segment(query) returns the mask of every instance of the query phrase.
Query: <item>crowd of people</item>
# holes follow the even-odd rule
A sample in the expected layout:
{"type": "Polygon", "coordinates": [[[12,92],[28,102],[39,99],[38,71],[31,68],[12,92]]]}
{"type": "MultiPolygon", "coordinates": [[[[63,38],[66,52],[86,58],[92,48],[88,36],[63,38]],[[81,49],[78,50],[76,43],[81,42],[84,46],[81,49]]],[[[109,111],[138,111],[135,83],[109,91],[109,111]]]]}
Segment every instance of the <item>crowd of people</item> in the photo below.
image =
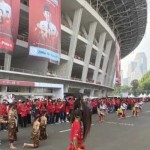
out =
{"type": "MultiPolygon", "coordinates": [[[[13,143],[17,140],[17,137],[18,127],[24,128],[28,126],[29,124],[33,124],[33,128],[32,135],[33,144],[25,143],[24,143],[23,147],[32,147],[36,148],[39,147],[39,140],[43,140],[47,139],[47,137],[46,128],[47,124],[61,123],[65,122],[69,122],[73,123],[74,119],[79,120],[78,117],[79,116],[84,114],[78,111],[81,109],[83,112],[83,107],[79,108],[79,105],[75,110],[75,104],[77,100],[76,100],[72,97],[68,97],[68,98],[64,100],[60,99],[38,99],[32,100],[28,99],[25,101],[19,100],[14,102],[10,104],[6,101],[8,100],[3,100],[1,104],[0,105],[0,117],[1,129],[4,130],[8,129],[8,138],[10,142],[10,146],[11,150],[16,148],[13,143]],[[74,112],[74,118],[73,120],[71,116],[72,112],[74,112]]],[[[85,110],[90,110],[90,113],[93,114],[98,113],[100,123],[101,122],[103,122],[106,113],[110,113],[117,112],[118,117],[121,118],[126,118],[126,111],[127,109],[132,110],[133,116],[138,116],[139,113],[142,108],[144,100],[140,98],[117,98],[111,97],[113,98],[100,98],[92,99],[88,98],[81,101],[88,109],[85,110]]],[[[147,98],[146,101],[150,101],[150,98],[147,98]]],[[[86,118],[86,116],[83,117],[86,118]]],[[[73,149],[68,149],[71,150],[73,149]]]]}
{"type": "MultiPolygon", "coordinates": [[[[143,105],[145,101],[149,101],[150,99],[150,98],[145,99],[141,98],[103,98],[105,99],[98,100],[98,103],[93,110],[94,111],[96,111],[96,108],[99,116],[99,121],[102,122],[104,121],[105,114],[110,113],[116,112],[119,119],[125,119],[126,117],[126,110],[131,110],[132,114],[132,115],[137,117],[139,114],[139,113],[142,109],[143,105]]],[[[94,107],[94,104],[93,105],[94,107]]]]}

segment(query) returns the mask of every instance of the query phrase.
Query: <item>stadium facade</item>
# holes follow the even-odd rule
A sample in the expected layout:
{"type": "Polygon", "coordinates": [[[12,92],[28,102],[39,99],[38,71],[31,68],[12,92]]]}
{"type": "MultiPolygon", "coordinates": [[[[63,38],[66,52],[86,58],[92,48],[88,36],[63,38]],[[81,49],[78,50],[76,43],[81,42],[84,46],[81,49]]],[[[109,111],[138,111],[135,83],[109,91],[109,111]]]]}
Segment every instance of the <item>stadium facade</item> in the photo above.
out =
{"type": "MultiPolygon", "coordinates": [[[[1,95],[13,93],[17,95],[41,95],[58,97],[62,97],[64,93],[84,93],[84,95],[95,97],[100,97],[108,95],[113,91],[113,83],[116,72],[116,49],[115,51],[116,40],[119,44],[121,58],[126,56],[136,48],[143,38],[145,32],[147,20],[147,5],[146,0],[61,0],[61,48],[60,63],[56,64],[41,60],[39,60],[29,56],[28,52],[29,14],[29,0],[21,0],[20,18],[19,25],[19,30],[15,49],[12,54],[6,53],[0,53],[0,89],[1,95]]],[[[34,9],[38,11],[38,8],[34,9]]]]}

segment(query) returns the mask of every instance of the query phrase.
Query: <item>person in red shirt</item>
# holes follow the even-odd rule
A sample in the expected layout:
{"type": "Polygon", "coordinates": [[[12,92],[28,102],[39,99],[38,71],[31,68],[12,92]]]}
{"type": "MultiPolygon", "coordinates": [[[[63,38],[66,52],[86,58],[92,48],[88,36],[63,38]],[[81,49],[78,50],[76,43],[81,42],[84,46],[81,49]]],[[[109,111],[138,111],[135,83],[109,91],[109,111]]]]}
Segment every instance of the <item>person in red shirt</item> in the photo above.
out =
{"type": "Polygon", "coordinates": [[[73,110],[71,116],[71,120],[70,120],[72,124],[70,136],[70,144],[68,148],[68,150],[85,150],[84,144],[83,143],[89,132],[91,125],[91,112],[88,106],[83,103],[83,102],[84,101],[79,98],[75,101],[73,110]],[[83,129],[82,131],[82,127],[83,125],[83,129]]]}
{"type": "Polygon", "coordinates": [[[73,123],[72,124],[70,136],[70,142],[71,142],[69,147],[68,150],[82,150],[84,149],[83,140],[82,128],[81,123],[81,112],[78,108],[76,111],[75,109],[74,116],[75,114],[75,119],[73,123]]]}
{"type": "Polygon", "coordinates": [[[59,101],[58,100],[55,106],[55,114],[56,118],[55,122],[58,123],[60,118],[60,116],[61,106],[59,101]]]}
{"type": "Polygon", "coordinates": [[[28,100],[26,104],[27,108],[27,123],[30,124],[31,124],[31,110],[32,110],[31,106],[31,102],[28,100]]]}
{"type": "Polygon", "coordinates": [[[72,109],[73,111],[74,100],[71,98],[70,97],[68,102],[69,106],[69,112],[71,115],[72,109]]]}
{"type": "Polygon", "coordinates": [[[60,121],[61,123],[64,122],[64,110],[65,112],[64,108],[64,104],[62,100],[60,102],[60,121]]]}
{"type": "Polygon", "coordinates": [[[23,106],[22,104],[20,109],[21,119],[21,127],[26,127],[27,121],[27,116],[28,108],[25,102],[23,102],[23,106]]]}
{"type": "Polygon", "coordinates": [[[69,111],[70,113],[69,107],[69,103],[67,99],[66,98],[65,107],[66,105],[65,110],[66,118],[66,122],[69,122],[70,118],[70,116],[69,111]]]}
{"type": "MultiPolygon", "coordinates": [[[[7,114],[7,111],[5,101],[2,101],[4,102],[0,104],[0,118],[4,118],[2,119],[6,118],[7,114]]],[[[6,124],[2,123],[1,124],[1,130],[6,130],[6,124]]]]}
{"type": "Polygon", "coordinates": [[[55,103],[54,102],[50,100],[48,103],[47,109],[48,117],[48,124],[53,124],[54,123],[54,119],[55,107],[55,103]]]}

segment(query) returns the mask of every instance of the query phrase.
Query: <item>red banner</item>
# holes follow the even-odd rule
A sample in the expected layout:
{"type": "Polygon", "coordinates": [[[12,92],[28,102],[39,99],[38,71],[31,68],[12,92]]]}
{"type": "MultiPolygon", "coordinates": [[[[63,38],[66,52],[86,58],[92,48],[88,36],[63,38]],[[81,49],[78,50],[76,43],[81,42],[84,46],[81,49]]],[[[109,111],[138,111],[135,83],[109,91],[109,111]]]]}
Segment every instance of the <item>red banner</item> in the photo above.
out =
{"type": "Polygon", "coordinates": [[[58,63],[60,62],[61,42],[61,0],[37,0],[30,0],[29,3],[29,55],[32,56],[49,61],[53,63],[58,63]]]}
{"type": "Polygon", "coordinates": [[[24,81],[10,80],[0,79],[0,85],[5,85],[16,86],[20,86],[33,87],[35,86],[35,83],[34,82],[24,81]]]}
{"type": "Polygon", "coordinates": [[[116,48],[116,85],[121,85],[121,67],[120,54],[120,47],[117,41],[116,42],[115,46],[116,48]]]}
{"type": "Polygon", "coordinates": [[[20,8],[20,0],[0,0],[0,51],[4,51],[12,52],[14,50],[14,46],[16,42],[18,31],[19,22],[20,8]]]}

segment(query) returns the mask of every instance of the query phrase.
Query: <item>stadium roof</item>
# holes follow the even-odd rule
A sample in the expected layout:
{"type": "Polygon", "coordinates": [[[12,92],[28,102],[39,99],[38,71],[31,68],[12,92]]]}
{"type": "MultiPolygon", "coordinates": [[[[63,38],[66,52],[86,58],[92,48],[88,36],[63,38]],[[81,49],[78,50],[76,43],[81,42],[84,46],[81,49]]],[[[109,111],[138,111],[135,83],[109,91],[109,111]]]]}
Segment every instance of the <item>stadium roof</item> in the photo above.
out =
{"type": "Polygon", "coordinates": [[[147,21],[147,4],[146,0],[85,0],[88,1],[90,4],[110,26],[110,27],[114,32],[120,44],[121,48],[121,58],[125,57],[127,55],[131,52],[138,46],[142,39],[145,33],[147,21]]]}

